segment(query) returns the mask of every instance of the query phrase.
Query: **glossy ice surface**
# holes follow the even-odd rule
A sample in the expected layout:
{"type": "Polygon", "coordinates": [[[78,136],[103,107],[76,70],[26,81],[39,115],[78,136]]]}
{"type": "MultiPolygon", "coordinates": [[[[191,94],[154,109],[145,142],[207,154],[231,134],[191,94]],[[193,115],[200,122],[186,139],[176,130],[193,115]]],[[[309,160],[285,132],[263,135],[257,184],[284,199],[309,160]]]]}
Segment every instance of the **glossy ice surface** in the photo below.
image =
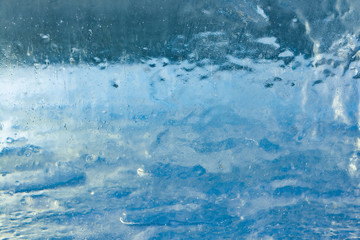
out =
{"type": "Polygon", "coordinates": [[[0,2],[0,196],[0,239],[348,239],[360,237],[360,135],[359,74],[360,66],[359,17],[360,4],[356,1],[268,1],[264,0],[230,1],[128,1],[120,2],[105,0],[102,5],[93,1],[68,2],[39,0],[27,5],[21,0],[0,2]]]}

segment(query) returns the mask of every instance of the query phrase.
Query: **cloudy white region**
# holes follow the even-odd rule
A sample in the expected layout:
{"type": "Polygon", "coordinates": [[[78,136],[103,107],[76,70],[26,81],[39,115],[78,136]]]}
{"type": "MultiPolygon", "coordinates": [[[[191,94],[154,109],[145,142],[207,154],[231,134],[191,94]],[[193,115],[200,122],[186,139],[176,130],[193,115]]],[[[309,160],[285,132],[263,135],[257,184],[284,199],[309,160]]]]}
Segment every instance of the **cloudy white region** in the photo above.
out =
{"type": "Polygon", "coordinates": [[[276,49],[280,47],[281,46],[277,43],[277,39],[274,37],[262,37],[264,38],[260,38],[256,40],[258,43],[262,43],[263,44],[272,46],[276,48],[276,49]]]}
{"type": "Polygon", "coordinates": [[[268,21],[269,20],[268,16],[267,16],[262,8],[258,5],[257,6],[257,13],[263,17],[264,19],[268,21]]]}
{"type": "Polygon", "coordinates": [[[285,51],[280,53],[279,56],[280,57],[293,57],[294,56],[293,52],[292,52],[288,50],[285,51]]]}

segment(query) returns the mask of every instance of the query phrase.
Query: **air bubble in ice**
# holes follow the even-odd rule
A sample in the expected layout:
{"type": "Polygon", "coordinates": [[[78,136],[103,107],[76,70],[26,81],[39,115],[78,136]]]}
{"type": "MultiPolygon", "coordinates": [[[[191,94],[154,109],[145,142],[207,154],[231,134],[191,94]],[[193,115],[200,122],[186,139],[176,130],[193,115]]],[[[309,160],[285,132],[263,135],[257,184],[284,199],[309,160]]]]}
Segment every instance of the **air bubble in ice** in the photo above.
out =
{"type": "Polygon", "coordinates": [[[101,59],[97,57],[93,57],[93,59],[96,63],[100,63],[101,61],[101,59]]]}
{"type": "Polygon", "coordinates": [[[93,154],[90,154],[86,156],[85,160],[87,163],[91,163],[95,162],[96,158],[97,157],[93,154]]]}
{"type": "Polygon", "coordinates": [[[107,68],[107,62],[103,63],[100,63],[99,66],[100,70],[103,70],[107,68]]]}
{"type": "Polygon", "coordinates": [[[169,60],[166,58],[162,58],[162,66],[164,67],[168,65],[169,64],[169,60]]]}
{"type": "Polygon", "coordinates": [[[145,174],[145,172],[143,168],[138,168],[137,170],[137,174],[140,176],[144,176],[145,174]]]}
{"type": "Polygon", "coordinates": [[[51,50],[57,52],[59,49],[58,45],[54,43],[53,42],[50,46],[51,50]]]}
{"type": "Polygon", "coordinates": [[[7,144],[8,143],[13,143],[15,140],[13,138],[9,137],[6,139],[7,144]]]}
{"type": "Polygon", "coordinates": [[[30,157],[32,155],[32,151],[30,150],[26,150],[24,154],[26,157],[30,157]]]}
{"type": "Polygon", "coordinates": [[[80,51],[80,49],[74,47],[71,49],[71,53],[79,53],[80,51]]]}
{"type": "Polygon", "coordinates": [[[40,68],[40,64],[38,63],[34,63],[34,67],[35,69],[39,69],[40,68]]]}
{"type": "Polygon", "coordinates": [[[50,42],[50,35],[48,34],[42,34],[41,32],[40,37],[42,39],[43,43],[47,43],[50,42]]]}

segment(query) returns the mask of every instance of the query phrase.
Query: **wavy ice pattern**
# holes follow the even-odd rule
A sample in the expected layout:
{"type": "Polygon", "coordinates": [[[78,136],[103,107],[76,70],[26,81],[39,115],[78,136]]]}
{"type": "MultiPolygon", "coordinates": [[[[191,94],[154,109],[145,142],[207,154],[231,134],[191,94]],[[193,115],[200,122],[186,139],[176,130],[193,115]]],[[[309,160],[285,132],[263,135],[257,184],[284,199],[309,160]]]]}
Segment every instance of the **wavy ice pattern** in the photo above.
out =
{"type": "MultiPolygon", "coordinates": [[[[178,20],[180,27],[189,22],[193,24],[189,35],[180,34],[179,29],[136,42],[141,49],[132,49],[133,39],[110,43],[108,38],[112,30],[102,38],[86,39],[65,51],[72,38],[57,43],[55,34],[48,25],[42,26],[41,34],[29,35],[27,41],[33,41],[33,52],[29,51],[24,40],[13,41],[11,35],[21,23],[14,21],[7,35],[1,36],[0,103],[0,238],[6,239],[355,239],[360,237],[360,166],[359,43],[358,28],[358,1],[320,1],[310,4],[306,1],[279,1],[222,1],[184,5],[176,11],[193,18],[178,20]],[[152,44],[169,36],[168,46],[153,48],[152,44]],[[229,34],[241,29],[243,38],[229,34]],[[109,53],[103,49],[102,41],[109,44],[109,53]],[[195,29],[204,23],[208,29],[195,29]],[[221,22],[235,24],[223,26],[221,22]],[[205,24],[210,18],[213,24],[205,24]],[[189,14],[196,10],[198,15],[189,14]]],[[[95,5],[95,14],[114,10],[95,5]]],[[[172,12],[171,1],[163,1],[165,12],[172,12]]],[[[144,19],[144,25],[151,29],[150,19],[140,15],[135,19],[144,19]]],[[[86,17],[79,15],[78,25],[84,24],[86,17]]],[[[136,36],[137,30],[127,29],[129,36],[136,36]]],[[[125,9],[139,9],[127,2],[125,9]]],[[[1,19],[0,26],[7,25],[7,20],[1,19]]],[[[94,35],[104,30],[92,29],[94,35]]],[[[150,9],[150,16],[157,13],[155,9],[150,9]]],[[[69,16],[61,15],[65,24],[69,16]]],[[[154,6],[144,0],[144,6],[154,6]]],[[[122,33],[114,32],[120,38],[122,33]]]]}

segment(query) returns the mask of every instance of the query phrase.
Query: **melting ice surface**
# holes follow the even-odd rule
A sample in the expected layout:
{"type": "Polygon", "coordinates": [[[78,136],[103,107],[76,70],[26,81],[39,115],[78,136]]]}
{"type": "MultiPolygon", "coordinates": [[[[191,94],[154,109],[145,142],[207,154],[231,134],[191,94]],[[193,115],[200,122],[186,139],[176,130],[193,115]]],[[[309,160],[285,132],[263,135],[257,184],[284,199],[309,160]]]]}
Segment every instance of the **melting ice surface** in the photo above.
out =
{"type": "MultiPolygon", "coordinates": [[[[275,36],[260,36],[253,39],[254,44],[262,44],[272,54],[276,53],[276,58],[259,58],[222,53],[222,61],[198,57],[195,52],[184,59],[172,60],[165,57],[148,57],[131,63],[121,62],[107,63],[96,57],[95,64],[79,63],[75,64],[44,61],[33,65],[12,63],[3,64],[0,69],[0,239],[297,239],[347,239],[360,237],[360,192],[359,77],[358,36],[344,33],[327,51],[319,51],[315,45],[313,57],[305,57],[286,47],[275,36]]],[[[242,16],[258,13],[258,19],[269,23],[268,11],[255,4],[245,12],[240,8],[242,16]]],[[[196,36],[216,37],[216,41],[208,49],[224,46],[221,32],[203,32],[196,36]]],[[[308,28],[307,32],[316,43],[317,39],[308,28]]]]}

